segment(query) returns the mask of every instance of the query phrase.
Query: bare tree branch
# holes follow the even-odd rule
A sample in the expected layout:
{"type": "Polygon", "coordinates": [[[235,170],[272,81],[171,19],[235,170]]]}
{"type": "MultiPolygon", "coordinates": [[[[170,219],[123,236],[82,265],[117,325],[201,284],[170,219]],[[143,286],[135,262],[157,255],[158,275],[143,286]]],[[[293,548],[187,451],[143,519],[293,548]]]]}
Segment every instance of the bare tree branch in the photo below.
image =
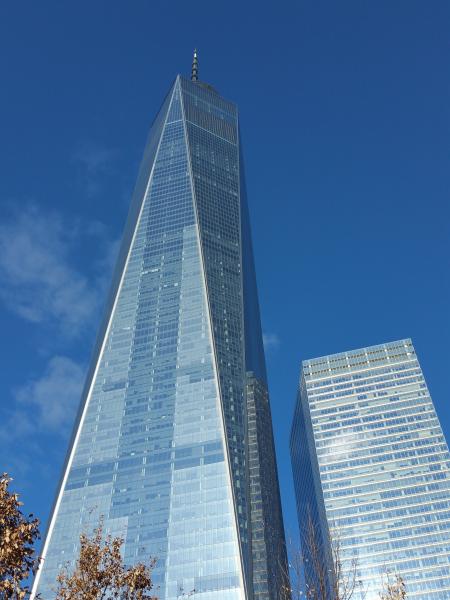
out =
{"type": "Polygon", "coordinates": [[[300,547],[290,542],[289,551],[289,573],[283,573],[285,581],[293,600],[331,600],[351,600],[357,590],[363,599],[365,595],[362,583],[358,578],[358,562],[356,558],[347,558],[344,554],[338,528],[334,526],[333,531],[323,545],[317,525],[309,513],[300,547]],[[330,549],[330,554],[327,558],[326,549],[330,549]],[[305,578],[304,589],[302,584],[303,574],[305,578]]]}
{"type": "Polygon", "coordinates": [[[393,574],[387,569],[382,576],[382,591],[379,595],[381,600],[404,600],[407,596],[406,584],[403,578],[398,574],[393,574]]]}

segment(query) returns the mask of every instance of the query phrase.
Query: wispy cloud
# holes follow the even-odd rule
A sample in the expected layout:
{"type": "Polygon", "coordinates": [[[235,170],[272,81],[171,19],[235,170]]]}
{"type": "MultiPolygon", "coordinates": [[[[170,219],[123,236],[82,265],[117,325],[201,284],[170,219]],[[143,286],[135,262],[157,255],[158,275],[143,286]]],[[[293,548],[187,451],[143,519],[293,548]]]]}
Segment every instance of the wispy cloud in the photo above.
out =
{"type": "MultiPolygon", "coordinates": [[[[55,355],[48,363],[42,375],[32,379],[13,391],[13,403],[2,411],[2,418],[0,424],[0,443],[1,453],[4,459],[4,468],[23,477],[30,473],[30,469],[38,468],[41,476],[48,475],[47,469],[48,455],[51,448],[60,447],[60,451],[64,453],[64,444],[72,427],[80,398],[85,376],[85,368],[68,357],[55,355]]],[[[53,468],[48,473],[53,473],[53,468]]]]}
{"type": "Polygon", "coordinates": [[[0,299],[9,310],[34,326],[37,343],[45,346],[47,352],[56,352],[45,363],[40,373],[24,373],[22,382],[12,389],[10,399],[0,407],[0,455],[4,457],[4,467],[22,476],[26,482],[31,466],[39,469],[40,476],[45,477],[48,460],[47,454],[57,448],[62,452],[79,403],[86,369],[83,363],[56,350],[62,343],[66,348],[65,353],[70,353],[81,337],[96,327],[117,252],[118,242],[110,239],[107,228],[100,222],[86,222],[42,209],[35,204],[24,204],[17,210],[13,209],[0,225],[0,299]]]}
{"type": "Polygon", "coordinates": [[[98,194],[102,188],[102,178],[110,172],[114,161],[117,155],[116,151],[101,144],[90,141],[80,144],[73,154],[72,159],[74,164],[80,166],[80,175],[84,185],[88,197],[92,197],[98,194]]]}
{"type": "Polygon", "coordinates": [[[0,426],[0,441],[7,444],[15,440],[36,432],[67,435],[67,430],[73,422],[75,412],[79,402],[85,374],[85,368],[66,356],[54,356],[48,363],[43,374],[33,379],[14,390],[13,395],[15,402],[9,411],[4,416],[2,426],[0,426]]]}
{"type": "Polygon", "coordinates": [[[79,334],[97,313],[103,299],[105,283],[105,271],[109,277],[112,262],[111,257],[117,250],[117,244],[106,239],[105,232],[100,224],[93,223],[89,226],[82,227],[79,222],[64,219],[56,213],[48,213],[41,210],[35,205],[28,205],[12,213],[0,226],[0,297],[9,309],[25,319],[34,323],[56,325],[58,330],[70,336],[79,334]],[[98,273],[88,276],[75,263],[73,257],[84,236],[101,236],[103,252],[97,259],[98,273]]]}
{"type": "Polygon", "coordinates": [[[280,340],[277,334],[275,333],[263,333],[263,343],[265,351],[268,352],[278,349],[280,345],[280,340]]]}
{"type": "Polygon", "coordinates": [[[44,373],[39,377],[34,379],[15,390],[15,396],[20,410],[25,410],[27,415],[33,414],[33,420],[39,428],[48,431],[64,432],[68,426],[72,425],[75,409],[79,402],[86,370],[70,358],[63,356],[54,356],[48,363],[44,373]]]}

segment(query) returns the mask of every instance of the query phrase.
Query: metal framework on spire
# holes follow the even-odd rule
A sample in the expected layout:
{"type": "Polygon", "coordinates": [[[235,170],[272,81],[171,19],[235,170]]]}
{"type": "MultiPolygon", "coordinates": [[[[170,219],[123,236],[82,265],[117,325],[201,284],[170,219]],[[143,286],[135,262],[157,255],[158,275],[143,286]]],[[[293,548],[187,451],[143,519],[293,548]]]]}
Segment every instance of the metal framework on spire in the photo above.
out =
{"type": "Polygon", "coordinates": [[[195,49],[194,51],[193,58],[191,74],[191,80],[194,81],[198,81],[198,63],[197,50],[195,49]]]}

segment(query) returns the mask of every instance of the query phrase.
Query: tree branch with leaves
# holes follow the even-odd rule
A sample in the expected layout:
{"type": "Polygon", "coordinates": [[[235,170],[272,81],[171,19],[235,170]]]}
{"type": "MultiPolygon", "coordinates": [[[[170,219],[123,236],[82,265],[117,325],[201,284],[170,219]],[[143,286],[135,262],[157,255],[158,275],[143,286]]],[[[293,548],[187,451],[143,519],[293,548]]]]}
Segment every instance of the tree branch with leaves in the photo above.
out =
{"type": "Polygon", "coordinates": [[[39,564],[39,558],[35,556],[34,543],[40,538],[39,527],[39,520],[31,514],[27,517],[23,515],[20,509],[23,503],[19,501],[18,493],[13,493],[8,489],[12,479],[5,473],[0,478],[0,599],[21,600],[29,596],[31,591],[26,582],[30,576],[35,574],[39,564]]]}
{"type": "Polygon", "coordinates": [[[121,551],[124,541],[121,537],[103,536],[103,522],[101,521],[91,537],[85,534],[80,535],[80,551],[73,572],[69,574],[67,566],[59,573],[57,580],[58,585],[56,600],[104,600],[108,599],[133,600],[158,600],[149,592],[153,589],[152,570],[155,564],[155,559],[150,560],[148,565],[139,563],[127,568],[124,564],[121,551]]]}

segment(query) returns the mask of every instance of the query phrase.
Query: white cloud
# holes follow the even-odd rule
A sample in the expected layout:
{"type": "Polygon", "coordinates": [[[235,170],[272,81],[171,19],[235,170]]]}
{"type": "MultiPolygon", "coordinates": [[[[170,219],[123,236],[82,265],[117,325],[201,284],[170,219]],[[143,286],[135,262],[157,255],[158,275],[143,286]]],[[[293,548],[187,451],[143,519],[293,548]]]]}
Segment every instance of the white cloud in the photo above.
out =
{"type": "Polygon", "coordinates": [[[76,407],[79,403],[86,370],[67,356],[54,356],[48,363],[43,375],[36,379],[32,380],[16,390],[15,395],[20,410],[25,410],[28,415],[32,414],[35,422],[40,429],[59,432],[72,424],[76,407]]]}
{"type": "Polygon", "coordinates": [[[40,210],[34,205],[23,206],[0,225],[0,297],[9,309],[28,321],[56,325],[61,332],[73,336],[81,333],[85,327],[97,313],[104,296],[105,279],[109,278],[111,267],[111,254],[117,252],[117,245],[106,239],[103,225],[96,222],[84,227],[80,223],[64,220],[57,213],[46,213],[40,210]],[[98,273],[89,277],[73,264],[72,255],[76,254],[77,244],[81,247],[84,236],[95,236],[101,238],[103,254],[93,261],[97,266],[98,273]]]}
{"type": "Polygon", "coordinates": [[[44,210],[35,204],[26,203],[13,210],[0,224],[0,301],[11,311],[34,326],[38,345],[42,342],[47,351],[54,351],[55,355],[47,361],[40,373],[35,374],[23,373],[21,383],[11,390],[10,400],[0,405],[0,454],[4,459],[4,468],[21,475],[26,482],[31,470],[38,469],[43,478],[48,467],[52,473],[49,455],[54,448],[62,452],[75,418],[76,411],[79,404],[86,371],[85,366],[67,356],[60,355],[56,349],[63,343],[69,350],[81,335],[89,337],[98,324],[101,306],[104,302],[119,244],[111,240],[103,223],[64,217],[60,213],[44,210]]]}
{"type": "Polygon", "coordinates": [[[88,141],[81,144],[74,153],[72,157],[73,162],[80,166],[82,180],[88,197],[92,198],[100,192],[103,186],[102,177],[107,175],[117,154],[115,150],[106,147],[102,145],[91,141],[88,141]]]}
{"type": "Polygon", "coordinates": [[[96,261],[94,262],[99,274],[98,279],[98,286],[102,300],[106,297],[107,292],[111,283],[112,272],[116,263],[121,241],[121,239],[115,239],[117,240],[110,241],[104,245],[102,256],[96,261]]]}
{"type": "Polygon", "coordinates": [[[57,449],[58,456],[62,456],[80,401],[85,375],[85,368],[66,356],[54,356],[48,363],[42,375],[35,378],[13,391],[13,402],[10,407],[2,406],[0,424],[0,454],[3,458],[3,469],[22,478],[25,487],[32,470],[38,469],[41,478],[55,477],[54,466],[50,457],[53,449],[57,449]]]}
{"type": "MultiPolygon", "coordinates": [[[[37,337],[50,350],[62,344],[70,348],[78,335],[90,335],[89,330],[97,327],[101,305],[104,300],[117,250],[118,243],[109,240],[106,227],[100,222],[85,223],[78,220],[63,219],[60,214],[46,212],[34,205],[22,205],[20,211],[14,211],[0,225],[0,298],[8,309],[35,326],[37,337]],[[90,257],[83,264],[83,255],[90,257]]],[[[48,360],[40,374],[31,376],[24,372],[22,382],[11,392],[11,401],[0,406],[0,455],[4,457],[4,467],[25,476],[31,468],[38,468],[43,473],[46,467],[49,449],[63,445],[71,429],[80,400],[86,367],[71,358],[57,354],[48,360]]]]}
{"type": "Polygon", "coordinates": [[[31,454],[37,456],[42,452],[41,443],[45,436],[49,435],[58,436],[65,440],[73,424],[77,408],[79,404],[85,376],[85,368],[66,356],[54,356],[48,363],[42,375],[29,381],[13,391],[14,404],[9,408],[2,411],[2,418],[0,428],[0,446],[13,468],[25,472],[31,454]],[[16,444],[20,441],[20,447],[16,444]]]}
{"type": "Polygon", "coordinates": [[[278,348],[280,344],[280,340],[277,334],[275,333],[263,333],[263,343],[265,351],[267,352],[278,349],[278,348]]]}
{"type": "Polygon", "coordinates": [[[73,155],[73,160],[82,164],[89,173],[94,174],[108,170],[112,161],[116,155],[115,151],[104,146],[90,141],[92,142],[86,142],[79,146],[73,155]]]}

